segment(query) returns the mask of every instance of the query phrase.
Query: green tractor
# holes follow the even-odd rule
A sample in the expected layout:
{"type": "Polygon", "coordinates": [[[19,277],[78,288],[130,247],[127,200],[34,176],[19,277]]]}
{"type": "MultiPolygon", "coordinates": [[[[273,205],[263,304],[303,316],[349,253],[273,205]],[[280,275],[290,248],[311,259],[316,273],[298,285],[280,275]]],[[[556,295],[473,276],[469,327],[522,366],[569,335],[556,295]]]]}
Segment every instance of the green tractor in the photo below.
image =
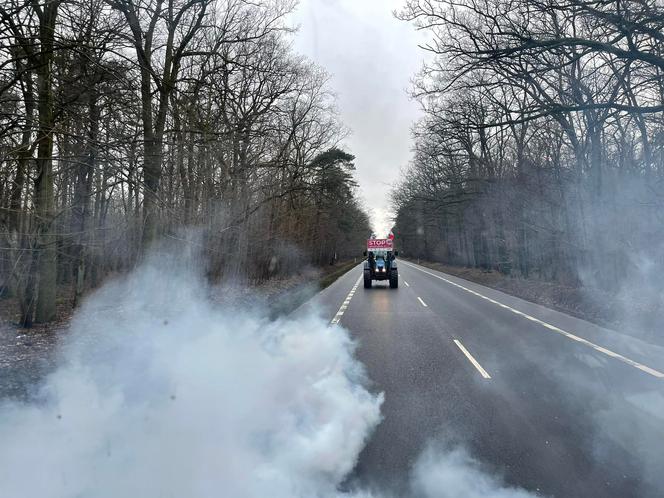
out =
{"type": "Polygon", "coordinates": [[[391,239],[369,239],[367,242],[367,251],[364,253],[367,258],[364,265],[364,288],[371,288],[373,281],[389,280],[389,284],[390,288],[398,288],[398,273],[396,257],[399,253],[393,250],[391,239]]]}

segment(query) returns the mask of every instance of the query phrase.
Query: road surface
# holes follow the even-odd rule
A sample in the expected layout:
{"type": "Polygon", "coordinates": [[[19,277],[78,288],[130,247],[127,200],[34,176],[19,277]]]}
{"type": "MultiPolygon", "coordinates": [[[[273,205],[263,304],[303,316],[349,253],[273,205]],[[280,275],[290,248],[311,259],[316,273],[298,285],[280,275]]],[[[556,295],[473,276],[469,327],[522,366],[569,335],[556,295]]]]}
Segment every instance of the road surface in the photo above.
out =
{"type": "Polygon", "coordinates": [[[385,282],[375,282],[372,289],[362,288],[361,265],[348,272],[304,307],[319,310],[325,318],[346,328],[358,342],[357,358],[365,364],[372,390],[385,392],[384,418],[361,455],[353,479],[366,486],[388,487],[402,493],[410,467],[427,444],[462,445],[476,458],[511,485],[523,487],[546,496],[573,497],[634,497],[664,496],[664,349],[636,339],[456,277],[400,260],[400,287],[392,291],[385,282]]]}

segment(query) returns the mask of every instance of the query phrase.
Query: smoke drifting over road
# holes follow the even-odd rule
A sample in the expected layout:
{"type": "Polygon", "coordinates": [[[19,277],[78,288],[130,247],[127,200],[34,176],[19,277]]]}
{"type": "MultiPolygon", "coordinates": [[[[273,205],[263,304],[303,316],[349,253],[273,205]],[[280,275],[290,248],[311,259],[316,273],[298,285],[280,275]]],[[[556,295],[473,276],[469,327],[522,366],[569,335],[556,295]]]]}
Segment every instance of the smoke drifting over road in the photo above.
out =
{"type": "Polygon", "coordinates": [[[0,496],[13,497],[220,496],[313,496],[330,494],[352,468],[368,434],[379,421],[381,398],[362,388],[362,367],[352,359],[352,343],[344,332],[314,317],[271,322],[254,313],[214,309],[205,298],[205,285],[176,267],[173,260],[149,263],[126,280],[109,284],[88,301],[72,325],[71,339],[63,352],[63,366],[50,376],[42,390],[40,403],[27,405],[5,405],[0,413],[0,496]]]}
{"type": "MultiPolygon", "coordinates": [[[[87,301],[72,324],[71,333],[61,352],[61,365],[45,382],[36,398],[28,402],[4,402],[0,409],[0,496],[29,498],[102,497],[290,497],[371,496],[361,491],[338,491],[375,426],[379,423],[382,395],[368,392],[362,367],[353,357],[353,343],[345,331],[313,316],[269,321],[258,312],[216,309],[207,299],[207,287],[173,258],[151,260],[127,278],[108,284],[87,301]]],[[[459,490],[468,489],[466,496],[485,496],[489,487],[501,489],[494,479],[486,477],[465,453],[452,452],[448,458],[428,452],[414,468],[413,494],[426,497],[457,496],[459,490]]]]}
{"type": "Polygon", "coordinates": [[[484,470],[480,462],[472,458],[466,450],[461,447],[456,447],[448,450],[436,449],[432,445],[421,455],[415,468],[412,478],[413,495],[418,497],[443,498],[465,497],[470,498],[530,498],[536,496],[521,489],[509,487],[503,484],[501,480],[484,470]]]}

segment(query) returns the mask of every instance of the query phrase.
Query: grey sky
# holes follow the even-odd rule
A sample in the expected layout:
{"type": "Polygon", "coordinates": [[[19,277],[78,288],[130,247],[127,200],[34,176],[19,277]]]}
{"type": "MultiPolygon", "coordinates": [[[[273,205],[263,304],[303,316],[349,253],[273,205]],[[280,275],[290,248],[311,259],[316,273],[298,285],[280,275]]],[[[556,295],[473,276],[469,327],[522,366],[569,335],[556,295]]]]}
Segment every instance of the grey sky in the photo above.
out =
{"type": "Polygon", "coordinates": [[[420,36],[412,26],[393,17],[392,10],[400,8],[405,0],[301,0],[293,19],[301,28],[295,39],[296,50],[324,67],[332,76],[331,86],[338,96],[338,106],[343,122],[353,131],[343,145],[356,156],[357,176],[365,206],[371,213],[373,225],[379,236],[385,235],[390,226],[389,190],[398,178],[400,169],[410,160],[410,127],[419,115],[417,103],[410,100],[407,94],[411,78],[421,67],[422,51],[416,46],[420,36]]]}

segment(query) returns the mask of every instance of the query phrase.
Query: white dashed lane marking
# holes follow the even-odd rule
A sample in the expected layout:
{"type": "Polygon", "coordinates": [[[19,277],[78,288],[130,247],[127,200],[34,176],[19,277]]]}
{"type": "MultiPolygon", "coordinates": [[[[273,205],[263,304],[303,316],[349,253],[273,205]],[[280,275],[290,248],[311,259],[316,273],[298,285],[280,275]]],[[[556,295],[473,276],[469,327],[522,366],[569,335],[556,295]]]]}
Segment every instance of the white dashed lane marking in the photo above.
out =
{"type": "Polygon", "coordinates": [[[424,307],[428,307],[426,303],[418,296],[417,298],[424,307]]]}
{"type": "Polygon", "coordinates": [[[539,324],[548,329],[558,333],[570,339],[585,345],[610,357],[614,358],[655,377],[660,378],[664,378],[664,373],[630,359],[622,355],[605,348],[541,320],[479,293],[443,277],[422,269],[412,264],[406,263],[402,261],[402,263],[424,273],[444,281],[449,284],[501,307],[531,321],[539,324]]]}
{"type": "Polygon", "coordinates": [[[454,342],[459,348],[467,358],[480,373],[484,379],[491,379],[490,375],[486,371],[479,363],[469,352],[462,344],[459,340],[455,339],[454,338],[454,342]]]}
{"type": "Polygon", "coordinates": [[[330,323],[332,325],[338,324],[341,318],[348,307],[352,298],[354,295],[363,277],[362,274],[356,282],[335,315],[332,319],[330,323]]]}
{"type": "Polygon", "coordinates": [[[407,284],[409,283],[404,280],[404,284],[409,287],[411,285],[407,284]]]}

